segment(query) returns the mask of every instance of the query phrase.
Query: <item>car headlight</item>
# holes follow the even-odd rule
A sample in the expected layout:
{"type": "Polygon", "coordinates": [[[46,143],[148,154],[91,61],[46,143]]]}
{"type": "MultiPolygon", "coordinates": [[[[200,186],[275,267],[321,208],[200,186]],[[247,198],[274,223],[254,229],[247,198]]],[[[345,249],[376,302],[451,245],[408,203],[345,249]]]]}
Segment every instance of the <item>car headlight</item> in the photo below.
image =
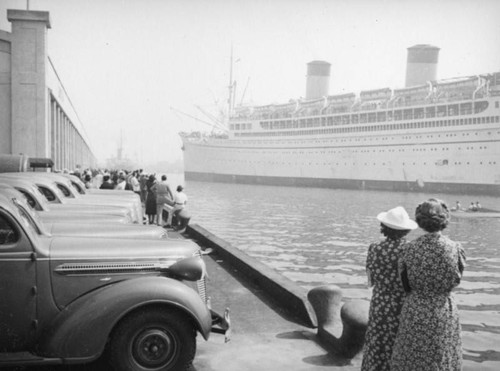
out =
{"type": "Polygon", "coordinates": [[[201,257],[196,256],[194,257],[186,258],[174,264],[168,268],[168,272],[174,275],[179,278],[191,281],[195,281],[203,279],[206,275],[206,267],[205,263],[201,257]]]}

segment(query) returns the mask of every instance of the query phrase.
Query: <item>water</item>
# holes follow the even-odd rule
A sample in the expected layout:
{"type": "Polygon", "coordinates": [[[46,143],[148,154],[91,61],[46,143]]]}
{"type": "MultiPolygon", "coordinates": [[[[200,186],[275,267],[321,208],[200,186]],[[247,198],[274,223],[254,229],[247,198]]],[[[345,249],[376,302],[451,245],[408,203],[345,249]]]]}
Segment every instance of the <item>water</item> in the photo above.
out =
{"type": "MultiPolygon", "coordinates": [[[[345,299],[369,299],[371,294],[368,287],[364,268],[368,244],[382,239],[376,215],[401,204],[412,217],[417,204],[431,197],[438,197],[452,205],[459,199],[464,206],[478,200],[485,207],[500,210],[500,198],[460,195],[321,189],[196,182],[187,182],[185,191],[189,197],[188,206],[193,216],[191,223],[198,224],[307,289],[326,284],[334,284],[342,288],[345,299]]],[[[467,267],[462,282],[454,294],[460,310],[464,356],[464,370],[500,370],[500,257],[499,251],[500,229],[500,218],[480,219],[453,219],[444,233],[454,240],[462,242],[467,254],[467,267]]],[[[182,184],[182,177],[169,177],[172,185],[182,184]]],[[[417,230],[409,234],[410,239],[418,237],[423,231],[417,230]]]]}

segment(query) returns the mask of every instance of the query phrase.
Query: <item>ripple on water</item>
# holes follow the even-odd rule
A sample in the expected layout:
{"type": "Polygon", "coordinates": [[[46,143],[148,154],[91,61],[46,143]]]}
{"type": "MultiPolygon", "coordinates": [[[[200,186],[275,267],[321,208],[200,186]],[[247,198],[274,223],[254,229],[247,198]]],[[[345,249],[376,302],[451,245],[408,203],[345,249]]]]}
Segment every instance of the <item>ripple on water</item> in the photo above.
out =
{"type": "Polygon", "coordinates": [[[463,325],[469,325],[485,327],[489,326],[492,327],[498,327],[500,330],[500,311],[481,311],[459,310],[460,318],[460,323],[463,325]]]}
{"type": "Polygon", "coordinates": [[[453,296],[455,296],[455,300],[458,305],[466,306],[470,307],[493,306],[500,306],[500,295],[494,295],[482,293],[466,293],[468,294],[461,293],[457,293],[453,296]]]}
{"type": "Polygon", "coordinates": [[[496,333],[487,332],[481,331],[476,331],[472,332],[462,331],[462,340],[464,355],[477,356],[481,353],[492,351],[496,352],[500,354],[500,334],[496,333]]]}
{"type": "Polygon", "coordinates": [[[496,282],[500,277],[500,272],[492,272],[478,271],[466,270],[464,273],[464,277],[483,277],[495,279],[496,282]]]}
{"type": "Polygon", "coordinates": [[[367,285],[367,281],[366,277],[356,276],[339,273],[317,273],[295,272],[283,272],[283,274],[292,280],[296,282],[302,283],[306,283],[317,282],[323,284],[331,284],[336,285],[340,284],[361,285],[367,285]]]}
{"type": "Polygon", "coordinates": [[[479,282],[475,282],[467,281],[462,280],[459,286],[461,290],[488,290],[500,288],[500,283],[479,282]]]}
{"type": "Polygon", "coordinates": [[[343,247],[364,247],[366,246],[362,243],[354,242],[343,240],[327,240],[323,243],[326,245],[329,245],[343,247]]]}

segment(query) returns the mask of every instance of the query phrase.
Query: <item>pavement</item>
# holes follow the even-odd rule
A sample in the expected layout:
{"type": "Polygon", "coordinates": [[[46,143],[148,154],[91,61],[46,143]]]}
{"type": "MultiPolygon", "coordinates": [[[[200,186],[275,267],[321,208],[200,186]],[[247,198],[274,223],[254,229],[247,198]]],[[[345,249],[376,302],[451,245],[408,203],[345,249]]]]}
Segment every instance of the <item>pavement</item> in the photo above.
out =
{"type": "Polygon", "coordinates": [[[315,328],[306,327],[286,309],[286,303],[278,302],[262,287],[256,284],[251,278],[237,270],[231,262],[224,259],[215,250],[206,259],[209,279],[207,284],[213,310],[222,313],[226,307],[230,308],[232,331],[230,342],[224,343],[224,335],[212,334],[207,342],[198,335],[196,356],[190,371],[296,371],[333,370],[360,370],[361,354],[352,359],[348,359],[335,355],[332,349],[325,349],[317,339],[315,328]]]}
{"type": "Polygon", "coordinates": [[[321,345],[316,338],[316,329],[303,326],[273,302],[261,288],[257,287],[233,270],[229,264],[215,254],[206,259],[209,277],[208,287],[213,309],[221,313],[226,307],[230,308],[232,331],[231,341],[225,344],[223,335],[212,334],[207,342],[198,335],[197,352],[191,371],[264,371],[268,370],[279,371],[308,371],[332,369],[339,370],[360,370],[361,356],[357,356],[353,359],[346,359],[338,356],[321,345]]]}

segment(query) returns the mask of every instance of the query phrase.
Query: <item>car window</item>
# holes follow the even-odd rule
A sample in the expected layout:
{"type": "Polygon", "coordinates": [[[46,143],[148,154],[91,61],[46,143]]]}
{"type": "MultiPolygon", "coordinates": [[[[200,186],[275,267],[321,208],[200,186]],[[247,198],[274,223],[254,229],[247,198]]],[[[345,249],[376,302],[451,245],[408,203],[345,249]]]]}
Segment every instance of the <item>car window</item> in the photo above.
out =
{"type": "Polygon", "coordinates": [[[16,189],[23,194],[26,200],[30,207],[36,210],[40,210],[41,209],[35,199],[28,193],[24,190],[17,188],[16,189]]]}
{"type": "Polygon", "coordinates": [[[56,197],[53,192],[49,189],[43,186],[38,186],[39,189],[44,196],[49,202],[53,202],[56,201],[56,197]]]}
{"type": "Polygon", "coordinates": [[[0,213],[0,250],[4,246],[17,242],[19,239],[19,234],[16,228],[12,224],[4,215],[0,213]]]}
{"type": "Polygon", "coordinates": [[[46,210],[50,207],[48,207],[48,202],[46,198],[39,188],[35,186],[34,188],[30,188],[30,189],[33,193],[37,201],[38,202],[39,202],[41,206],[41,210],[46,210]]]}
{"type": "Polygon", "coordinates": [[[77,182],[73,181],[71,181],[72,186],[81,194],[85,194],[85,192],[82,188],[77,182]]]}
{"type": "MultiPolygon", "coordinates": [[[[37,224],[34,220],[34,215],[33,215],[25,209],[21,202],[20,202],[15,199],[13,201],[14,203],[18,208],[20,214],[22,218],[23,223],[26,228],[32,228],[37,234],[41,234],[41,232],[37,224]]],[[[39,218],[38,221],[40,222],[39,218]]]]}
{"type": "Polygon", "coordinates": [[[57,186],[61,191],[65,197],[71,197],[72,195],[70,191],[63,185],[59,183],[57,183],[57,186]]]}

